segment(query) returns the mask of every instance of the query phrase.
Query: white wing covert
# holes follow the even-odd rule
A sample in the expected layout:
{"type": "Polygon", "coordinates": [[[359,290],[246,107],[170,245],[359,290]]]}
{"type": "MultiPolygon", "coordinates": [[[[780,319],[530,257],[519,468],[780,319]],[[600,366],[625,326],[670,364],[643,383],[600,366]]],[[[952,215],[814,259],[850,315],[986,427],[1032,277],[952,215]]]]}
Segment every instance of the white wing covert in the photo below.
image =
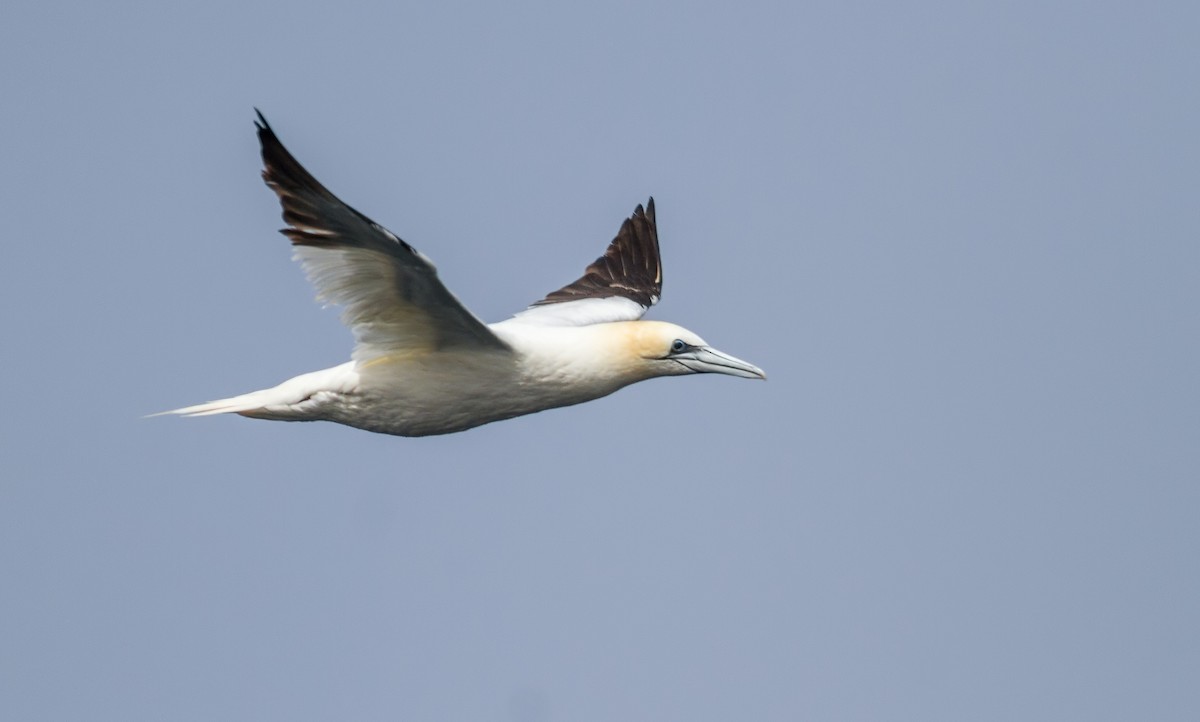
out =
{"type": "Polygon", "coordinates": [[[287,228],[281,230],[293,243],[295,255],[318,292],[319,301],[343,306],[342,319],[356,337],[354,360],[361,361],[411,349],[436,350],[459,347],[508,351],[509,347],[458,301],[437,277],[436,268],[427,257],[380,225],[348,206],[319,183],[284,147],[260,112],[257,124],[264,165],[263,179],[280,199],[287,228]]]}

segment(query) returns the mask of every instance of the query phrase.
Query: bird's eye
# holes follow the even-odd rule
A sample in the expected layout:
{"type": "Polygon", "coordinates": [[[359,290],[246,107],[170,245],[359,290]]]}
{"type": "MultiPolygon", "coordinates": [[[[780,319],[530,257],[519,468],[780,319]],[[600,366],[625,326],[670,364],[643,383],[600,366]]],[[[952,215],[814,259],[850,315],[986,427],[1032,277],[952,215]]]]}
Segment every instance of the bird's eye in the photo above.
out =
{"type": "Polygon", "coordinates": [[[688,348],[688,344],[683,341],[677,338],[671,345],[671,351],[674,353],[680,353],[684,351],[688,348]]]}

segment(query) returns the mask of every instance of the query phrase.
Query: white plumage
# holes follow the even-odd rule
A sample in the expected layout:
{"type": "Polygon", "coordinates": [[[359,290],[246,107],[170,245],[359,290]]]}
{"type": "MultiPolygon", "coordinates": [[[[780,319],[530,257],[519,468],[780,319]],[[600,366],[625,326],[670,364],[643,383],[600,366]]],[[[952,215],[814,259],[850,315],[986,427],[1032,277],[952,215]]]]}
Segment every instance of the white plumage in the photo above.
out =
{"type": "Polygon", "coordinates": [[[750,378],[766,378],[759,368],[711,348],[695,334],[674,324],[638,320],[660,297],[662,278],[653,199],[627,219],[603,256],[589,266],[582,277],[505,321],[488,325],[476,318],[442,285],[430,260],[407,243],[337,199],[291,157],[260,113],[258,127],[267,184],[279,195],[296,255],[323,301],[343,306],[343,321],[352,329],[356,342],[351,362],[292,378],[276,387],[163,413],[193,416],[233,413],[255,418],[296,421],[327,420],[377,432],[408,436],[450,433],[506,418],[600,398],[632,383],[659,376],[714,372],[750,378]]]}

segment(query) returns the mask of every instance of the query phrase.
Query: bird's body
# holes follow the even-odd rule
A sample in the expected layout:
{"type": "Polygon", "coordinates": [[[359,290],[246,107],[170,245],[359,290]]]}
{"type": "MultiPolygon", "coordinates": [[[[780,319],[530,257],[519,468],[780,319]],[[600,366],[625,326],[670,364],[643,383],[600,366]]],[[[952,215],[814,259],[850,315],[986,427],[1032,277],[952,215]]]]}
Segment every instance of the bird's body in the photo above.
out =
{"type": "Polygon", "coordinates": [[[637,320],[660,296],[661,276],[653,200],[627,220],[604,256],[590,266],[584,276],[508,320],[486,325],[469,313],[438,280],[432,263],[409,245],[335,198],[292,158],[260,115],[259,135],[263,148],[265,180],[280,196],[296,253],[324,300],[344,306],[343,318],[356,334],[354,360],[335,367],[298,376],[275,387],[166,413],[201,415],[227,413],[272,420],[327,420],[375,432],[411,436],[451,433],[503,419],[596,399],[630,384],[658,376],[711,372],[763,378],[762,370],[708,347],[697,335],[671,323],[637,320]]]}

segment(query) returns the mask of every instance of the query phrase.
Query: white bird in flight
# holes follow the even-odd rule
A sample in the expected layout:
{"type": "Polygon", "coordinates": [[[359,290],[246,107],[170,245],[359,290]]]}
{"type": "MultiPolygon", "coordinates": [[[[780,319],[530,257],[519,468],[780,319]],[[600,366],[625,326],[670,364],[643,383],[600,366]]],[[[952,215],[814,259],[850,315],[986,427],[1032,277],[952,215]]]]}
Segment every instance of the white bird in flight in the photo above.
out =
{"type": "Polygon", "coordinates": [[[379,433],[420,436],[458,432],[487,423],[600,398],[630,384],[656,377],[711,373],[766,379],[762,369],[714,349],[693,332],[671,323],[638,320],[660,298],[662,277],[653,198],[625,221],[604,254],[588,267],[583,276],[506,320],[488,325],[479,320],[439,281],[433,262],[403,240],[338,199],[305,170],[283,146],[260,112],[256,128],[262,149],[264,181],[279,197],[294,252],[323,302],[343,306],[342,321],[354,331],[355,343],[351,362],[298,376],[275,387],[162,413],[193,416],[234,413],[253,418],[290,421],[327,420],[379,433]]]}

